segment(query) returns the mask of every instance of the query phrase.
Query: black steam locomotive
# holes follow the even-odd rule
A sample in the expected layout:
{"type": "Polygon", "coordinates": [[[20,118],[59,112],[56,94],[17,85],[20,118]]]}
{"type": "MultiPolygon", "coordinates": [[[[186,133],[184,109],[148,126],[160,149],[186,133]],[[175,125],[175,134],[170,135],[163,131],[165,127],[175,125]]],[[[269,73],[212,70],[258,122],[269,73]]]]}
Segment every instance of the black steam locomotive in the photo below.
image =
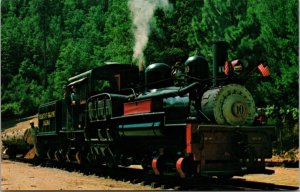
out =
{"type": "Polygon", "coordinates": [[[247,79],[250,68],[240,63],[234,66],[227,61],[227,50],[225,42],[217,42],[213,47],[214,59],[213,63],[212,76],[209,75],[209,67],[207,62],[203,57],[197,56],[190,57],[184,62],[178,63],[172,67],[163,63],[150,64],[142,74],[135,65],[111,63],[101,66],[68,79],[63,99],[43,104],[39,109],[39,130],[36,136],[37,141],[34,147],[39,158],[46,158],[63,162],[75,162],[80,164],[105,165],[110,167],[125,166],[136,164],[140,165],[146,170],[152,171],[157,175],[169,173],[177,173],[182,177],[188,177],[193,175],[208,176],[229,177],[253,173],[273,173],[266,169],[264,159],[272,157],[272,141],[274,137],[274,127],[254,124],[255,114],[255,103],[250,93],[243,84],[247,79]]]}

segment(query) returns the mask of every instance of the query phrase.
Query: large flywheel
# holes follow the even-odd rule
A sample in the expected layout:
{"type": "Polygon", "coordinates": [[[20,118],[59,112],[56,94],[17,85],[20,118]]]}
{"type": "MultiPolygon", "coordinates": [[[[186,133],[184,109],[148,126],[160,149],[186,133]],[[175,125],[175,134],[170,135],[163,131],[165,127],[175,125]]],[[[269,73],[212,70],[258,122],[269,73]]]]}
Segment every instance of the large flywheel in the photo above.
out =
{"type": "Polygon", "coordinates": [[[211,119],[215,121],[217,124],[226,125],[226,124],[233,125],[249,125],[253,123],[255,115],[255,103],[251,94],[245,87],[238,84],[230,84],[225,86],[209,90],[204,93],[202,97],[201,104],[202,111],[211,119]]]}

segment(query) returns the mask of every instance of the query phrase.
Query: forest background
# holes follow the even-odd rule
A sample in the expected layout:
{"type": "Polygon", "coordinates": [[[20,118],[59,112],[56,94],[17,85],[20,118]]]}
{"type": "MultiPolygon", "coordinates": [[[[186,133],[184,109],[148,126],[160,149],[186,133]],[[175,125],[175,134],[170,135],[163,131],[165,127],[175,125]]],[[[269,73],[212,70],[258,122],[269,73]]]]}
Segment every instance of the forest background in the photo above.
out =
{"type": "Polygon", "coordinates": [[[299,2],[295,0],[249,0],[245,1],[237,0],[154,0],[54,0],[1,0],[1,112],[2,120],[36,114],[39,105],[48,101],[63,98],[63,86],[70,77],[101,65],[108,61],[116,61],[122,63],[132,63],[134,58],[136,43],[134,32],[137,26],[133,26],[134,7],[142,12],[140,16],[149,16],[146,28],[146,38],[141,53],[146,65],[156,62],[164,62],[171,65],[180,56],[203,55],[211,65],[212,61],[212,43],[217,40],[223,40],[229,42],[229,60],[246,58],[249,62],[258,64],[262,61],[270,66],[270,77],[267,82],[258,75],[254,75],[247,87],[253,95],[257,106],[263,109],[268,117],[270,123],[276,124],[277,139],[275,147],[278,151],[286,150],[298,146],[299,138],[299,116],[298,112],[299,98],[298,54],[299,50],[299,2]]]}

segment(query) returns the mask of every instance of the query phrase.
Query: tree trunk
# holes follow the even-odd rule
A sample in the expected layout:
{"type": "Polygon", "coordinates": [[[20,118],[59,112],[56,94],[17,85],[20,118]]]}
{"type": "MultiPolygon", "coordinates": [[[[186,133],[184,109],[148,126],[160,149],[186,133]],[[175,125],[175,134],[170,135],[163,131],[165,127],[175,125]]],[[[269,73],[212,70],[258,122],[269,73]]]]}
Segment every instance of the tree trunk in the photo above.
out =
{"type": "Polygon", "coordinates": [[[27,129],[14,130],[8,131],[4,133],[1,134],[2,142],[3,146],[9,150],[6,150],[10,152],[9,156],[14,156],[17,154],[24,154],[29,151],[29,149],[36,145],[36,139],[35,128],[25,128],[27,129]]]}

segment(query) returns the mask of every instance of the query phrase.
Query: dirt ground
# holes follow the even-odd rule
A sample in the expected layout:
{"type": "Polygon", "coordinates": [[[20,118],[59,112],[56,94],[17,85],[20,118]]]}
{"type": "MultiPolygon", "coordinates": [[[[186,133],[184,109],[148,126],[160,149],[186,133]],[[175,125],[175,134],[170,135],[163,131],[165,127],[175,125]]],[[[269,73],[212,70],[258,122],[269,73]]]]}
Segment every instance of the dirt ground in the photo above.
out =
{"type": "MultiPolygon", "coordinates": [[[[18,162],[6,160],[1,161],[1,190],[156,190],[160,188],[151,188],[151,186],[143,186],[139,184],[132,184],[128,182],[123,182],[92,175],[86,175],[76,172],[70,172],[54,168],[49,168],[18,162]]],[[[271,175],[256,174],[254,175],[247,175],[243,177],[233,177],[236,178],[242,178],[251,181],[258,181],[272,183],[282,185],[299,186],[299,168],[285,168],[275,167],[273,168],[268,168],[275,170],[275,174],[271,175]]]]}
{"type": "Polygon", "coordinates": [[[54,168],[50,168],[35,166],[29,164],[17,162],[6,160],[1,161],[1,190],[154,190],[149,186],[144,186],[137,184],[132,184],[128,182],[124,182],[118,181],[111,179],[103,178],[93,175],[85,175],[82,173],[74,172],[70,172],[54,168]]]}
{"type": "Polygon", "coordinates": [[[294,186],[299,187],[299,168],[293,168],[275,167],[269,167],[266,169],[271,169],[275,171],[275,173],[271,175],[258,174],[246,175],[242,177],[235,176],[234,178],[240,178],[244,179],[248,181],[254,181],[271,183],[279,185],[283,185],[294,186]]]}
{"type": "MultiPolygon", "coordinates": [[[[6,160],[1,160],[1,190],[154,190],[149,186],[143,186],[136,184],[132,184],[127,182],[116,181],[112,179],[107,179],[95,176],[96,175],[85,175],[81,173],[74,172],[70,172],[58,169],[52,168],[48,168],[17,162],[6,160]]],[[[1,131],[4,132],[12,130],[26,129],[29,125],[30,120],[33,120],[36,126],[38,125],[37,115],[21,119],[6,121],[1,122],[1,131]]]]}

